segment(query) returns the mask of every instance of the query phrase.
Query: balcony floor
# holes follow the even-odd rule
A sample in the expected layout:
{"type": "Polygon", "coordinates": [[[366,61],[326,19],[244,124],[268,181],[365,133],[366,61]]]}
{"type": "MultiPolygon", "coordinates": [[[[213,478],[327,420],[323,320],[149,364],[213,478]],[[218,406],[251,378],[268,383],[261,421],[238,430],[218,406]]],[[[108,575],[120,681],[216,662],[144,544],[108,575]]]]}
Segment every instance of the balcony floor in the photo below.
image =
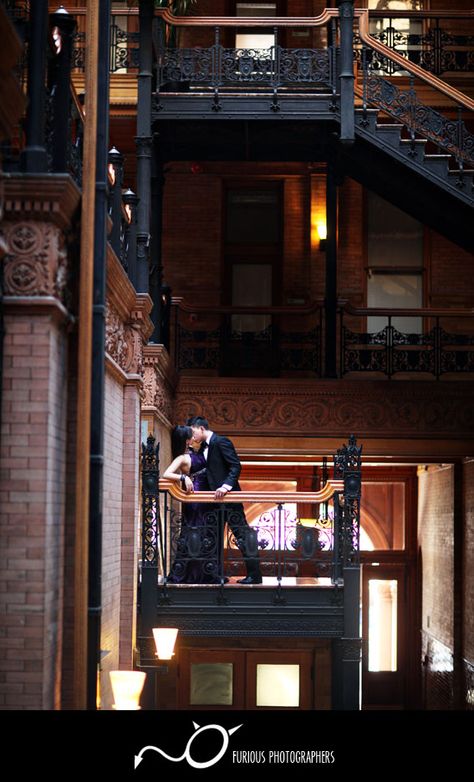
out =
{"type": "MultiPolygon", "coordinates": [[[[281,587],[286,588],[307,586],[333,588],[330,578],[294,577],[282,577],[281,582],[281,587]]],[[[179,589],[220,589],[220,584],[191,584],[186,583],[182,584],[168,584],[168,589],[172,590],[179,589]]],[[[268,588],[275,589],[278,585],[278,579],[274,576],[263,576],[262,584],[254,585],[250,585],[254,588],[268,588]]],[[[232,576],[225,585],[226,590],[235,588],[242,589],[248,588],[248,585],[242,585],[237,583],[242,576],[232,576]]],[[[163,584],[162,579],[158,583],[163,584]]]]}

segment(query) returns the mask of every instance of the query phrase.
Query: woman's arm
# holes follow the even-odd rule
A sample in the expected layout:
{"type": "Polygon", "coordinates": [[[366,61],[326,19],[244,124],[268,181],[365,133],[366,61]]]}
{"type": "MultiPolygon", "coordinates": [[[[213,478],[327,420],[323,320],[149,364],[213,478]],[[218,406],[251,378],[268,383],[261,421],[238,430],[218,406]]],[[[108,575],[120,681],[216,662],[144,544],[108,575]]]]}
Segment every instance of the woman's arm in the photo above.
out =
{"type": "Polygon", "coordinates": [[[182,487],[187,493],[191,493],[195,490],[193,484],[188,474],[191,466],[191,459],[189,455],[184,454],[175,458],[173,461],[165,471],[162,477],[169,480],[182,483],[182,487]]]}

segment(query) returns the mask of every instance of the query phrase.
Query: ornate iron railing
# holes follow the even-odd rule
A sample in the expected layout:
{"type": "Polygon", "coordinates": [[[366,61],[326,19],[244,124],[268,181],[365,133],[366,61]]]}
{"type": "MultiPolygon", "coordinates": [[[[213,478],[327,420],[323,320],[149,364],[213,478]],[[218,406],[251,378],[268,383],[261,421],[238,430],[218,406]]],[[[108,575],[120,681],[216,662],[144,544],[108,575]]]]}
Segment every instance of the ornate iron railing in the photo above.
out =
{"type": "Polygon", "coordinates": [[[404,374],[430,375],[437,379],[447,375],[468,375],[474,371],[474,312],[466,310],[455,311],[443,310],[404,310],[358,309],[347,307],[340,310],[340,335],[341,339],[340,360],[340,372],[342,376],[352,373],[378,373],[387,377],[404,374]],[[354,316],[361,318],[369,317],[384,318],[388,324],[374,331],[358,330],[347,326],[348,317],[354,321],[354,316]],[[414,332],[402,332],[401,325],[406,318],[419,319],[419,328],[414,332]],[[462,327],[469,333],[458,333],[461,318],[464,322],[462,327]],[[397,327],[392,323],[397,320],[397,327]]]}
{"type": "Polygon", "coordinates": [[[362,44],[361,62],[362,66],[362,89],[360,93],[362,100],[363,112],[358,121],[364,126],[368,126],[367,109],[370,105],[386,112],[403,125],[412,141],[414,156],[416,138],[420,136],[430,141],[439,148],[453,155],[458,167],[462,171],[466,163],[470,164],[474,163],[474,136],[467,128],[465,118],[471,116],[474,106],[474,101],[434,75],[429,74],[416,64],[404,58],[399,52],[390,49],[370,34],[367,14],[360,14],[359,19],[359,33],[362,44]],[[409,79],[409,89],[402,89],[379,75],[381,63],[396,65],[406,71],[409,79]],[[448,97],[455,105],[442,114],[421,100],[416,90],[421,87],[425,94],[427,86],[440,94],[444,103],[448,97]]]}
{"type": "MultiPolygon", "coordinates": [[[[110,72],[115,73],[119,71],[137,71],[139,66],[139,33],[136,31],[129,31],[124,29],[114,22],[114,16],[119,16],[112,14],[112,23],[110,27],[110,72]]],[[[80,30],[75,33],[74,40],[73,59],[72,64],[73,70],[84,71],[85,63],[86,39],[85,32],[80,30]]]]}
{"type": "Polygon", "coordinates": [[[217,88],[246,86],[265,87],[276,89],[283,86],[302,87],[329,86],[333,83],[332,62],[328,49],[287,49],[277,45],[266,49],[226,48],[219,44],[219,29],[216,27],[216,43],[210,47],[168,49],[163,46],[158,51],[158,60],[159,64],[157,86],[158,91],[168,84],[184,83],[201,87],[217,88]]]}
{"type": "MultiPolygon", "coordinates": [[[[466,73],[474,70],[474,18],[472,13],[454,12],[416,12],[409,14],[403,11],[397,12],[369,11],[370,34],[373,38],[425,70],[436,75],[451,73],[466,73]]],[[[391,76],[407,73],[402,65],[391,60],[374,57],[373,67],[381,74],[391,76]]],[[[354,40],[356,59],[361,57],[361,40],[356,32],[354,40]]]]}
{"type": "Polygon", "coordinates": [[[302,372],[321,375],[322,339],[322,308],[319,303],[306,307],[212,307],[212,313],[205,307],[187,305],[178,298],[174,298],[173,338],[176,370],[204,370],[225,375],[253,373],[277,376],[283,373],[302,372]]]}
{"type": "Polygon", "coordinates": [[[174,481],[159,479],[159,450],[151,434],[142,449],[142,586],[156,590],[160,584],[164,599],[170,584],[215,584],[223,587],[228,579],[245,574],[244,561],[258,562],[264,578],[268,577],[278,590],[285,578],[310,577],[327,579],[330,584],[342,584],[345,567],[357,566],[359,559],[361,464],[361,450],[352,434],[348,443],[334,457],[335,478],[326,482],[317,492],[231,492],[222,502],[214,503],[214,492],[200,490],[188,496],[174,481]],[[249,502],[268,507],[251,525],[246,523],[243,507],[249,502]],[[310,504],[315,510],[313,519],[299,519],[298,503],[310,504]]]}

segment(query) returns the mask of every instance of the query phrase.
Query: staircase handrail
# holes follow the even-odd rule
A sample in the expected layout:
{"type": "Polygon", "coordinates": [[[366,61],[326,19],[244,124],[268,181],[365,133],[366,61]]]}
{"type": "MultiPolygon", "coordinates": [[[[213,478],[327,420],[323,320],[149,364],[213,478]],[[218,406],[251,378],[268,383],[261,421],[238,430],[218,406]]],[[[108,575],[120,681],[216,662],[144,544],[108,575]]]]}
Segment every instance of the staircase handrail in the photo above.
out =
{"type": "Polygon", "coordinates": [[[376,40],[369,32],[369,16],[367,11],[361,12],[355,10],[354,15],[359,17],[359,31],[361,39],[369,48],[373,49],[386,58],[391,60],[401,66],[403,70],[408,72],[420,79],[433,88],[443,93],[457,103],[474,112],[474,100],[463,93],[404,57],[384,44],[376,40]]]}
{"type": "Polygon", "coordinates": [[[171,300],[171,304],[181,311],[191,314],[198,314],[200,313],[208,315],[211,311],[213,315],[215,314],[241,314],[264,315],[276,315],[280,314],[297,315],[309,315],[314,313],[323,307],[324,303],[322,300],[316,300],[306,305],[302,305],[286,306],[282,305],[268,306],[255,306],[215,305],[191,304],[187,302],[181,297],[173,296],[171,300]]]}

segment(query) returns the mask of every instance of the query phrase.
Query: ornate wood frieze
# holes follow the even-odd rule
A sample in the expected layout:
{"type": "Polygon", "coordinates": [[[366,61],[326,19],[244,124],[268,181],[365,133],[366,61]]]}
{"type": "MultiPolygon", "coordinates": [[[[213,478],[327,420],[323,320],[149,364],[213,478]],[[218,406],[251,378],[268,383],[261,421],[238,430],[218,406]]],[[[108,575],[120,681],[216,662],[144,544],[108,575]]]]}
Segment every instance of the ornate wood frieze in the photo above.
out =
{"type": "Polygon", "coordinates": [[[149,317],[152,307],[152,301],[148,294],[137,294],[115,254],[109,244],[107,256],[106,334],[106,353],[120,369],[126,375],[143,378],[144,372],[143,351],[147,341],[153,330],[153,325],[149,317]]]}
{"type": "Polygon", "coordinates": [[[161,345],[146,345],[144,349],[144,392],[142,402],[142,411],[154,414],[164,422],[167,426],[171,426],[173,410],[173,399],[176,382],[175,374],[172,368],[169,356],[165,348],[161,345]]]}
{"type": "Polygon", "coordinates": [[[231,435],[274,435],[347,436],[348,431],[356,431],[359,439],[366,437],[421,437],[429,439],[443,437],[469,438],[474,431],[474,400],[471,383],[398,381],[390,383],[382,381],[344,381],[211,378],[211,379],[181,377],[177,392],[174,413],[174,422],[182,422],[191,415],[204,414],[217,431],[231,435]]]}
{"type": "Polygon", "coordinates": [[[64,236],[61,230],[51,222],[23,220],[15,223],[5,222],[2,231],[6,251],[4,263],[4,295],[15,297],[35,297],[52,296],[64,302],[68,278],[68,261],[64,236]]]}

